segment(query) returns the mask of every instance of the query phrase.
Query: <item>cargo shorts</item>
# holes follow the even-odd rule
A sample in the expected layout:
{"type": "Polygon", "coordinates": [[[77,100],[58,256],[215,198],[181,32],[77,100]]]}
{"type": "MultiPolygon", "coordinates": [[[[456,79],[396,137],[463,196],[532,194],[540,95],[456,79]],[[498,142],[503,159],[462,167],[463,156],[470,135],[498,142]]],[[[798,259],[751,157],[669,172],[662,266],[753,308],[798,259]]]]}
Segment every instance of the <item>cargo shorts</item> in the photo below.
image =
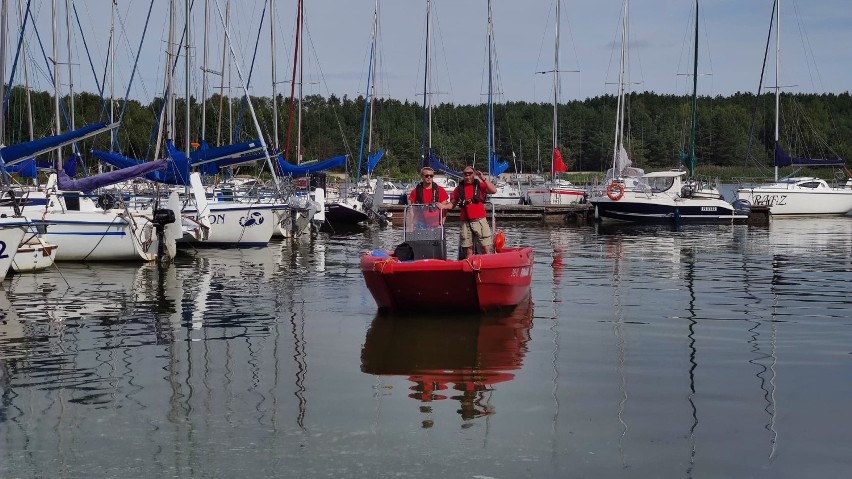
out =
{"type": "Polygon", "coordinates": [[[461,222],[460,247],[465,248],[472,247],[474,237],[475,235],[483,245],[492,246],[492,231],[486,218],[479,218],[479,219],[461,222]]]}

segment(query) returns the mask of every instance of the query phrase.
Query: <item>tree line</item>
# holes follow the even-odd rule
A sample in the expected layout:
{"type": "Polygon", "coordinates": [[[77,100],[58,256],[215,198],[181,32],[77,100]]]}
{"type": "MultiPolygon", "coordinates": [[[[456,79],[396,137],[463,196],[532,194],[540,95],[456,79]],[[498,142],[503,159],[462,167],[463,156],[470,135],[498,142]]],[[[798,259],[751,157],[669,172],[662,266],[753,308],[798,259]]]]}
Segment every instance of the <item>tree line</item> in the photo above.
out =
{"type": "MultiPolygon", "coordinates": [[[[432,148],[446,165],[460,170],[466,164],[486,165],[486,105],[438,104],[427,115],[421,104],[393,99],[376,99],[373,103],[372,128],[363,134],[364,152],[370,140],[374,151],[382,147],[386,153],[376,169],[376,174],[406,178],[415,176],[420,164],[421,149],[430,135],[432,148]],[[424,124],[424,115],[432,119],[431,126],[424,124]]],[[[701,97],[697,101],[696,150],[699,172],[705,167],[771,166],[775,134],[775,96],[738,93],[729,96],[701,97]]],[[[779,136],[783,147],[793,156],[852,158],[852,97],[848,94],[782,94],[779,136]]],[[[629,139],[628,152],[635,165],[649,170],[678,166],[679,153],[688,148],[691,129],[691,97],[643,92],[628,95],[625,127],[629,139]]],[[[602,172],[612,165],[617,103],[615,96],[607,95],[558,104],[557,144],[570,171],[602,172]]],[[[319,160],[348,153],[347,173],[354,178],[361,149],[364,98],[305,96],[301,116],[302,161],[319,160]]],[[[510,164],[510,172],[550,172],[553,106],[545,103],[509,102],[494,106],[494,132],[497,155],[510,164]]],[[[206,101],[206,131],[201,135],[201,103],[191,98],[191,142],[200,142],[202,137],[212,146],[258,138],[245,101],[214,95],[206,101]]],[[[112,116],[122,115],[115,148],[121,153],[139,159],[151,159],[153,151],[151,147],[164,99],[156,98],[147,105],[134,100],[115,103],[112,116]]],[[[26,90],[16,86],[10,93],[6,119],[6,145],[30,140],[30,116],[35,139],[54,134],[54,102],[50,92],[30,92],[31,109],[26,106],[26,90]]],[[[273,106],[271,97],[251,97],[267,145],[291,152],[288,159],[295,164],[297,108],[280,95],[278,99],[279,135],[273,139],[273,106]]],[[[110,102],[92,93],[74,95],[74,119],[76,127],[110,119],[110,102]]],[[[93,167],[87,151],[94,149],[110,150],[110,136],[106,134],[85,140],[79,147],[86,165],[93,167]]],[[[179,148],[185,143],[185,99],[176,99],[175,142],[179,148]]],[[[62,129],[69,130],[71,108],[68,96],[62,97],[62,129]]]]}

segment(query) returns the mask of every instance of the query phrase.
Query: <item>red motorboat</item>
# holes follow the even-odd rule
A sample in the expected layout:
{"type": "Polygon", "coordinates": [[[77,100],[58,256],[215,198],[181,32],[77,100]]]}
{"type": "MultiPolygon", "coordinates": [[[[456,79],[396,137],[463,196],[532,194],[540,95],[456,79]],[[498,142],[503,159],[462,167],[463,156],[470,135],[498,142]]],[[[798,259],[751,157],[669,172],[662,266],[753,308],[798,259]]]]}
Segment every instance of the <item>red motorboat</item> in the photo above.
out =
{"type": "Polygon", "coordinates": [[[406,209],[402,243],[391,253],[373,251],[362,256],[361,269],[367,286],[381,311],[487,311],[515,306],[529,296],[534,255],[532,247],[501,247],[496,241],[494,254],[475,254],[465,260],[447,259],[443,222],[440,212],[425,205],[411,205],[406,209]]]}

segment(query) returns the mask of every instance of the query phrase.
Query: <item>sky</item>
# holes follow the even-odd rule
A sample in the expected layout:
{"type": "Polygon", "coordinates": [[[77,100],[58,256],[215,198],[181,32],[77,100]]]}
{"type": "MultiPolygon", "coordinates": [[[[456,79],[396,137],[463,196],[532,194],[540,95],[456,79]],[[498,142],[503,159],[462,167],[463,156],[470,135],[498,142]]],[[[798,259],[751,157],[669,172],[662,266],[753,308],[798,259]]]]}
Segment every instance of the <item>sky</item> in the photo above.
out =
{"type": "MultiPolygon", "coordinates": [[[[852,75],[852,11],[847,0],[781,0],[781,85],[791,92],[846,92],[852,75]]],[[[303,93],[355,97],[366,93],[374,0],[304,0],[305,16],[303,93]]],[[[701,2],[699,73],[699,95],[720,95],[757,91],[773,0],[709,0],[701,2]]],[[[535,73],[554,69],[554,0],[492,0],[495,71],[495,101],[552,102],[552,75],[535,73]]],[[[670,94],[690,93],[693,0],[633,0],[630,4],[629,89],[670,94]]],[[[429,89],[434,103],[478,104],[487,99],[487,0],[432,0],[432,78],[429,89]]],[[[562,0],[560,56],[561,102],[616,92],[622,0],[562,0]]],[[[422,103],[424,67],[426,0],[379,0],[378,64],[374,76],[378,96],[422,103]]],[[[116,98],[124,98],[138,49],[139,63],[128,95],[144,102],[162,93],[168,24],[168,0],[155,0],[147,33],[142,33],[151,0],[117,0],[116,98]]],[[[277,93],[289,98],[293,64],[296,0],[276,0],[276,20],[271,23],[267,13],[260,34],[250,89],[253,96],[272,94],[270,23],[275,24],[277,93]]],[[[75,91],[97,91],[88,56],[101,80],[109,44],[110,0],[74,0],[88,47],[88,54],[75,24],[72,41],[72,75],[75,91]]],[[[231,36],[243,77],[247,78],[266,0],[231,0],[231,36]]],[[[196,97],[202,94],[203,24],[204,0],[194,0],[191,21],[191,92],[196,97]]],[[[223,43],[220,11],[224,14],[226,0],[212,0],[207,70],[221,71],[223,43]]],[[[52,89],[44,57],[32,28],[27,28],[30,85],[38,89],[52,89]]],[[[33,15],[46,55],[52,57],[51,1],[33,0],[33,15]]],[[[65,0],[59,0],[58,45],[63,94],[69,90],[65,0]]],[[[208,94],[219,90],[220,76],[207,74],[208,94]]],[[[179,61],[177,82],[179,95],[184,93],[184,63],[179,61]]],[[[8,76],[19,29],[11,28],[8,76]]],[[[240,83],[235,66],[230,67],[233,92],[238,95],[240,83]]],[[[766,85],[774,85],[774,61],[770,59],[766,85]]],[[[184,0],[177,0],[178,20],[183,28],[184,0]]],[[[9,24],[19,24],[17,6],[12,5],[9,24]]],[[[14,83],[24,83],[19,70],[14,83]]]]}

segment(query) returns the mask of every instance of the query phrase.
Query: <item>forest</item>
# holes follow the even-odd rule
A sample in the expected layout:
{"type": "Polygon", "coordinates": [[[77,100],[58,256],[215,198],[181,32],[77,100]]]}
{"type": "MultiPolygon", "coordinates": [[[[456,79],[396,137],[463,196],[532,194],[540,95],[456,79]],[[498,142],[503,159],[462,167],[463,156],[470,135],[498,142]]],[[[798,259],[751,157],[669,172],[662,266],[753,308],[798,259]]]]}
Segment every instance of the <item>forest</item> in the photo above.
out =
{"type": "MultiPolygon", "coordinates": [[[[486,106],[441,104],[431,108],[431,128],[424,124],[424,105],[391,99],[374,100],[371,115],[365,115],[364,97],[314,96],[303,98],[301,118],[302,163],[347,153],[347,174],[356,177],[364,117],[373,117],[372,128],[364,136],[364,152],[370,140],[373,151],[383,148],[386,154],[376,168],[376,174],[405,179],[416,176],[423,143],[431,130],[431,146],[446,165],[459,169],[466,164],[486,165],[486,106]]],[[[697,98],[696,149],[698,172],[722,168],[732,171],[770,168],[775,135],[775,95],[741,93],[725,96],[697,98]]],[[[852,158],[852,98],[848,92],[840,94],[782,94],[779,133],[781,145],[792,155],[817,158],[852,158]]],[[[628,95],[625,129],[629,137],[628,152],[635,165],[647,170],[677,167],[679,154],[689,146],[692,100],[688,97],[645,92],[628,95]]],[[[559,104],[556,142],[571,172],[603,172],[612,164],[617,98],[600,96],[559,104]]],[[[508,102],[494,106],[496,150],[501,159],[510,163],[510,172],[550,172],[553,106],[545,103],[508,102]]],[[[114,149],[133,158],[151,159],[162,97],[146,105],[134,100],[111,102],[91,93],[79,93],[72,100],[75,126],[110,119],[110,107],[121,121],[114,149]]],[[[53,96],[47,92],[28,92],[17,86],[10,93],[6,120],[6,145],[54,134],[53,96]]],[[[212,146],[258,138],[246,104],[240,98],[230,99],[215,95],[206,101],[205,140],[212,146]]],[[[278,96],[279,138],[273,138],[272,98],[255,96],[251,100],[266,142],[272,149],[295,152],[297,143],[296,106],[278,96]]],[[[93,167],[87,153],[91,148],[110,150],[109,134],[87,139],[79,146],[85,165],[93,167]]],[[[192,97],[190,120],[191,142],[201,142],[201,105],[192,97]]],[[[184,145],[185,119],[184,99],[176,99],[175,145],[184,145]]],[[[71,103],[66,95],[62,99],[63,132],[70,128],[71,103]]]]}

